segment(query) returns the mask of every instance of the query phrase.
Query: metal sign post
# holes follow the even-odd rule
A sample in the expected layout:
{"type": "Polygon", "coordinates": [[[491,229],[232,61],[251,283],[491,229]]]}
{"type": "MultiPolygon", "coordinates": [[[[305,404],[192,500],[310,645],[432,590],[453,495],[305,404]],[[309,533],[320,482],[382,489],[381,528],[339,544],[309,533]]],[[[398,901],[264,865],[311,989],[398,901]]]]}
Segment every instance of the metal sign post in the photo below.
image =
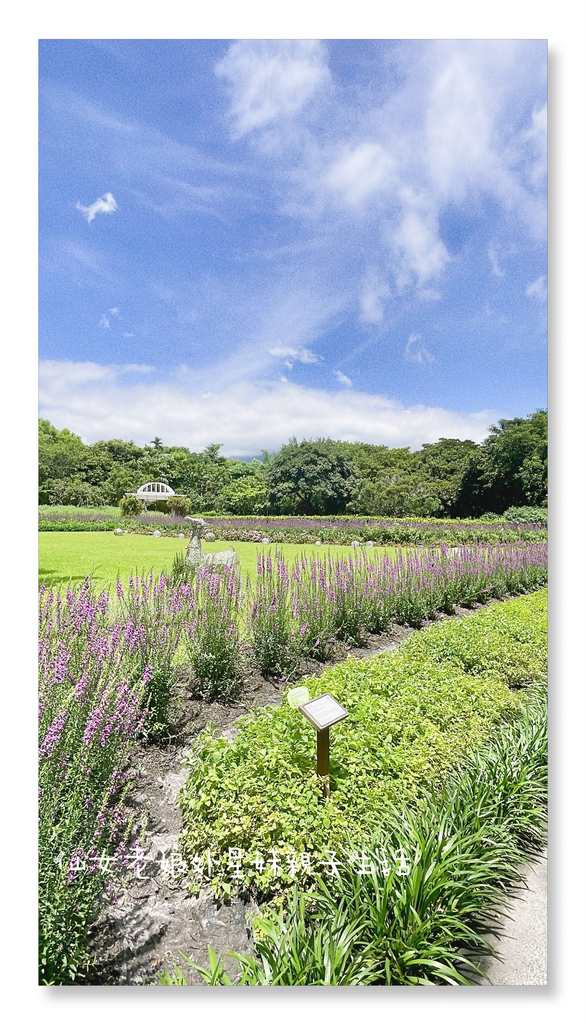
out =
{"type": "Polygon", "coordinates": [[[324,798],[328,798],[330,794],[330,770],[329,747],[329,726],[324,729],[317,731],[317,775],[322,779],[322,789],[324,798]]]}
{"type": "Polygon", "coordinates": [[[330,726],[348,717],[349,712],[345,709],[329,694],[325,694],[299,705],[299,709],[317,730],[317,775],[321,778],[323,798],[328,798],[330,794],[330,759],[329,755],[330,739],[329,732],[330,726]]]}

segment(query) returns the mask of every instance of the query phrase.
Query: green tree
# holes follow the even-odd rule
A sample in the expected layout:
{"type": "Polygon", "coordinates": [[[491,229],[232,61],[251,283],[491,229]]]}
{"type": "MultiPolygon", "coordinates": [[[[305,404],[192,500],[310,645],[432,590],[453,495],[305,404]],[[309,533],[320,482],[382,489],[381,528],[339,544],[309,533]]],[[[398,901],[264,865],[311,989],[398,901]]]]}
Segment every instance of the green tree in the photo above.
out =
{"type": "Polygon", "coordinates": [[[117,463],[112,468],[102,486],[105,503],[111,505],[117,505],[122,497],[128,492],[135,491],[142,483],[146,482],[137,468],[123,464],[117,463]]]}
{"type": "Polygon", "coordinates": [[[333,515],[343,513],[357,485],[351,461],[340,443],[330,439],[304,440],[300,443],[294,438],[281,448],[269,464],[267,474],[267,485],[271,509],[282,514],[333,515]]]}
{"type": "Polygon", "coordinates": [[[48,420],[39,419],[39,503],[63,504],[67,483],[78,477],[86,454],[86,447],[81,438],[66,429],[60,430],[52,426],[48,420]]]}
{"type": "Polygon", "coordinates": [[[538,506],[547,504],[548,427],[546,410],[538,410],[526,418],[500,419],[498,424],[490,427],[489,435],[481,445],[479,452],[463,475],[457,503],[458,514],[477,515],[487,512],[501,513],[512,507],[538,506]]]}
{"type": "Polygon", "coordinates": [[[453,514],[456,506],[463,476],[470,466],[475,455],[479,450],[479,446],[470,440],[462,440],[451,438],[441,438],[435,443],[424,443],[420,451],[413,452],[413,470],[427,482],[429,488],[433,493],[438,506],[434,515],[449,516],[453,514]]]}
{"type": "Polygon", "coordinates": [[[217,510],[238,515],[261,515],[267,512],[268,504],[268,491],[266,483],[260,475],[254,474],[247,474],[232,479],[221,491],[218,498],[219,506],[217,510]]]}
{"type": "Polygon", "coordinates": [[[412,461],[412,455],[408,447],[390,449],[383,445],[376,445],[360,442],[342,442],[341,446],[352,462],[355,474],[359,482],[367,481],[374,481],[382,477],[388,478],[409,473],[412,461]]]}

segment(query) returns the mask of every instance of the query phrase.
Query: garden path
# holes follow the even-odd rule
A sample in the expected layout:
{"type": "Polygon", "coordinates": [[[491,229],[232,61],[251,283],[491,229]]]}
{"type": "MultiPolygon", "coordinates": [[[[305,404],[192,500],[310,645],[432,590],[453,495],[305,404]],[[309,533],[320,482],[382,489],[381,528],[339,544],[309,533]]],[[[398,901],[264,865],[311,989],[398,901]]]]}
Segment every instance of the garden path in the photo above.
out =
{"type": "Polygon", "coordinates": [[[502,935],[491,940],[495,950],[501,959],[491,958],[480,965],[486,976],[479,984],[486,986],[524,986],[547,985],[547,848],[538,860],[531,862],[522,873],[528,889],[514,898],[508,911],[509,919],[501,919],[502,935]]]}

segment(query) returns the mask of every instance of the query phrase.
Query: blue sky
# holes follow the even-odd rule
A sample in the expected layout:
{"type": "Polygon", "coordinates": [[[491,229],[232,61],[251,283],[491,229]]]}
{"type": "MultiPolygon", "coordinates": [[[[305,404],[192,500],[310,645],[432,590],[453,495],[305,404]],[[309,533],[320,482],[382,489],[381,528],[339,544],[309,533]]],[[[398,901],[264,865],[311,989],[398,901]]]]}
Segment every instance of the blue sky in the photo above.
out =
{"type": "Polygon", "coordinates": [[[497,418],[528,414],[547,403],[546,95],[548,46],[542,40],[302,40],[54,40],[40,43],[40,292],[40,414],[91,441],[114,436],[144,444],[155,436],[199,450],[211,442],[224,442],[224,454],[247,455],[277,448],[289,438],[327,436],[414,448],[443,436],[480,440],[497,418]]]}

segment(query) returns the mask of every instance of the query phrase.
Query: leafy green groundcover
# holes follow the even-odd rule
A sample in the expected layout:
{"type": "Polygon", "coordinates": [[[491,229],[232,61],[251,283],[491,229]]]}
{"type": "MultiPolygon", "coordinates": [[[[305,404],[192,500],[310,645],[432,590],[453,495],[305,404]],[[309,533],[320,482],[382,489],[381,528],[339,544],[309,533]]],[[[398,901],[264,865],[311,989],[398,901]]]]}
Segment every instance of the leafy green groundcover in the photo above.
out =
{"type": "MultiPolygon", "coordinates": [[[[495,953],[486,937],[494,930],[494,915],[507,901],[507,895],[522,883],[518,868],[528,855],[542,845],[547,827],[547,702],[545,685],[535,687],[519,718],[502,728],[492,742],[470,756],[439,793],[427,790],[412,808],[390,809],[369,842],[383,847],[391,864],[396,848],[401,848],[408,870],[385,870],[374,862],[361,874],[346,867],[326,883],[320,878],[315,893],[294,886],[283,910],[268,909],[255,922],[255,956],[231,954],[240,963],[239,985],[471,985],[479,974],[478,959],[495,953]]],[[[183,957],[212,986],[232,983],[210,948],[208,970],[183,957]]],[[[175,966],[173,976],[166,972],[158,978],[163,985],[186,985],[182,971],[175,966]]]]}
{"type": "Polygon", "coordinates": [[[191,759],[191,771],[180,798],[184,816],[183,857],[192,866],[206,856],[213,865],[218,890],[229,893],[237,887],[266,897],[287,889],[295,879],[291,870],[275,870],[276,857],[281,865],[288,865],[287,853],[308,854],[316,874],[327,874],[328,850],[339,854],[368,840],[393,808],[412,807],[424,792],[439,790],[452,771],[487,740],[501,722],[518,718],[524,704],[522,686],[543,679],[546,667],[546,591],[541,591],[490,608],[467,619],[439,622],[413,637],[394,652],[361,662],[352,658],[307,681],[310,697],[329,691],[350,713],[348,719],[332,728],[332,796],[323,804],[315,768],[316,737],[314,728],[285,699],[277,706],[261,709],[242,720],[233,742],[205,732],[191,759]],[[241,851],[238,881],[229,849],[241,851]]]}

